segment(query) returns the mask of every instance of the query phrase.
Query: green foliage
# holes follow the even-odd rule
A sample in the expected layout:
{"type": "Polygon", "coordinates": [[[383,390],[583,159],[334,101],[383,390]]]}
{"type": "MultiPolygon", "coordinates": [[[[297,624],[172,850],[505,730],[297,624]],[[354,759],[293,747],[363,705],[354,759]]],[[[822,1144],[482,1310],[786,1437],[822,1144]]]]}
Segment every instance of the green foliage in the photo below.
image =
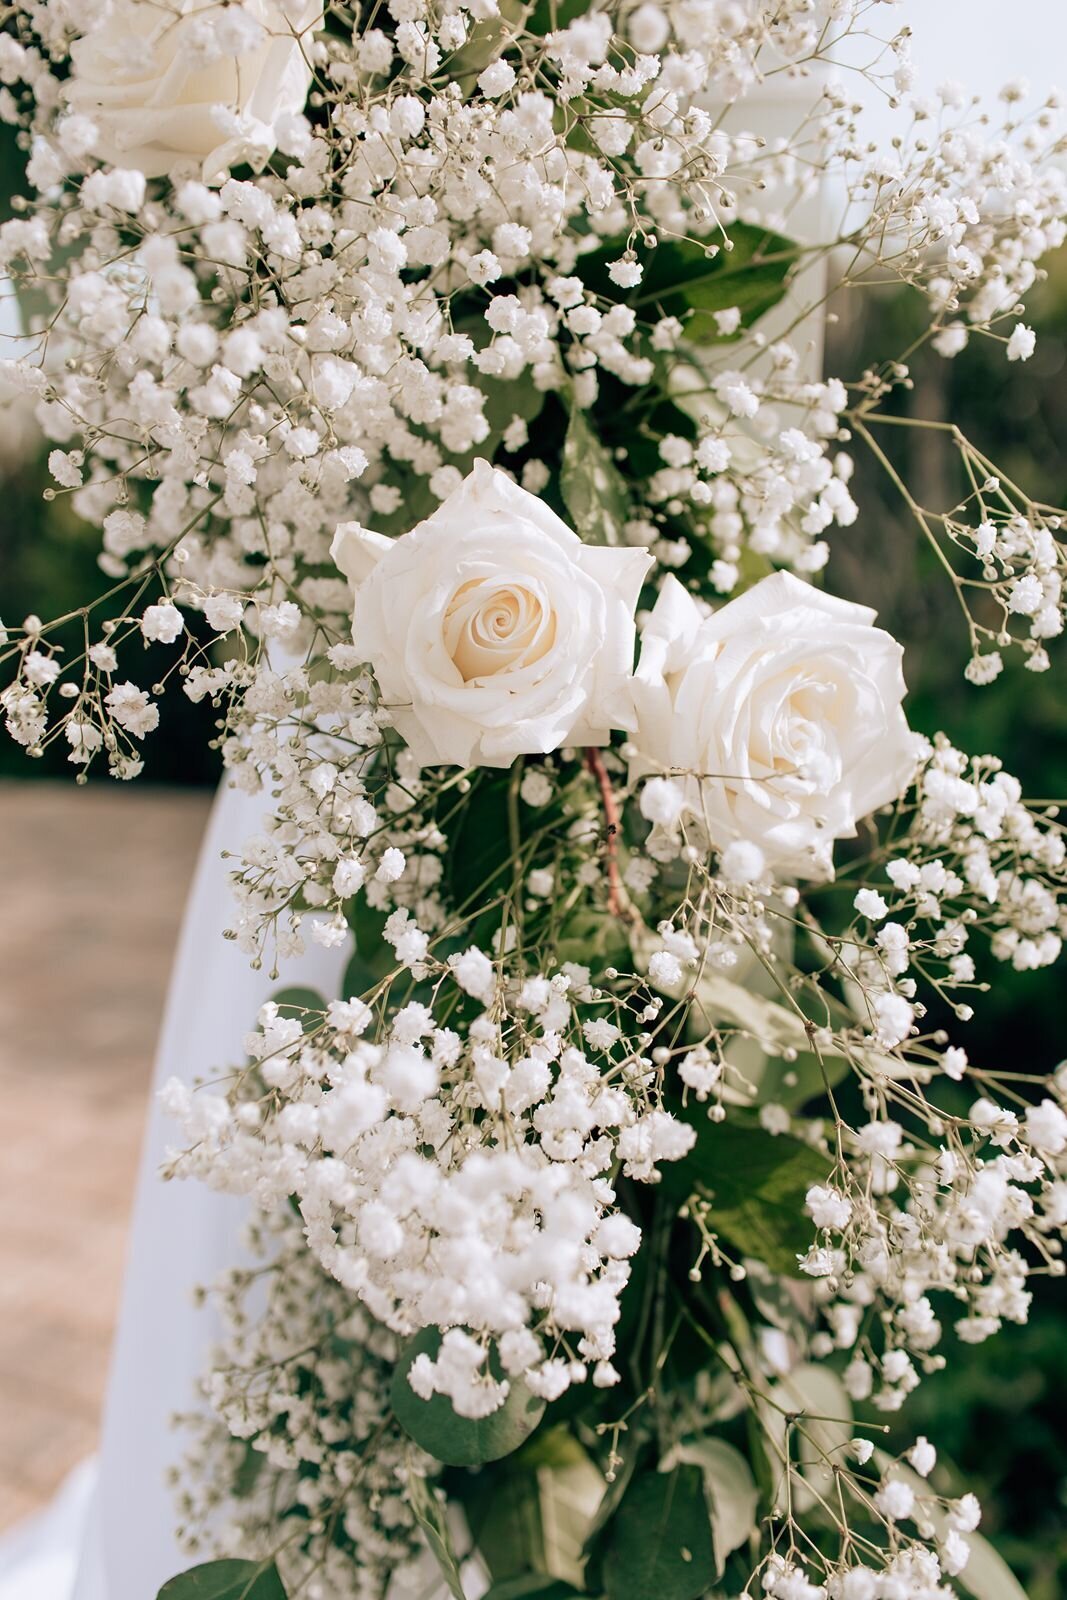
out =
{"type": "Polygon", "coordinates": [[[375,531],[395,538],[409,531],[432,514],[440,504],[438,497],[430,490],[428,478],[414,476],[398,467],[384,470],[381,480],[383,484],[402,490],[401,498],[395,510],[387,513],[374,513],[373,524],[375,531]]]}
{"type": "Polygon", "coordinates": [[[483,1600],[567,1600],[583,1592],[559,1580],[538,1572],[530,1572],[494,1585],[484,1595],[483,1600]]]}
{"type": "Polygon", "coordinates": [[[713,1582],[717,1571],[711,1528],[711,1519],[700,1468],[681,1464],[667,1472],[649,1471],[636,1476],[627,1489],[618,1512],[609,1525],[604,1565],[606,1592],[610,1600],[697,1600],[713,1582]]]}
{"type": "Polygon", "coordinates": [[[168,1580],[159,1591],[157,1600],[288,1600],[274,1562],[266,1564],[247,1560],[223,1559],[198,1565],[168,1580]]]}
{"type": "MultiPolygon", "coordinates": [[[[588,1531],[583,1552],[585,1563],[585,1589],[598,1594],[604,1589],[603,1575],[604,1561],[609,1546],[614,1521],[636,1473],[640,1454],[639,1435],[636,1431],[624,1437],[621,1453],[621,1461],[614,1462],[614,1476],[607,1484],[588,1531]]],[[[626,1300],[624,1296],[623,1306],[625,1317],[626,1300]]],[[[639,1264],[644,1258],[639,1256],[639,1264]]]]}
{"type": "Polygon", "coordinates": [[[703,1024],[725,1024],[745,1030],[766,1050],[802,1049],[808,1045],[808,1037],[803,1018],[794,1010],[759,993],[752,983],[742,984],[714,971],[701,974],[695,988],[694,1008],[703,1024]]]}
{"type": "Polygon", "coordinates": [[[565,1427],[558,1426],[537,1434],[484,1478],[470,1480],[466,1507],[471,1533],[496,1585],[552,1579],[564,1586],[582,1583],[583,1547],[604,1491],[604,1479],[584,1448],[565,1427]]]}
{"type": "Polygon", "coordinates": [[[274,993],[271,998],[285,1015],[298,1015],[305,1033],[318,1026],[327,1008],[327,1000],[317,991],[303,986],[289,986],[274,993]]]}
{"type": "Polygon", "coordinates": [[[767,1451],[774,1485],[769,1499],[781,1511],[791,1502],[795,1508],[809,1510],[819,1495],[825,1500],[834,1494],[834,1473],[827,1463],[837,1461],[854,1433],[852,1403],[840,1377],[828,1364],[802,1361],[781,1377],[758,1407],[764,1433],[771,1446],[767,1451]],[[787,1486],[784,1462],[791,1453],[798,1459],[802,1473],[799,1478],[794,1472],[787,1486]],[[801,1419],[795,1430],[790,1429],[788,1417],[801,1419]],[[792,1453],[789,1442],[791,1430],[795,1434],[792,1453]]]}
{"type": "Polygon", "coordinates": [[[474,901],[487,902],[502,885],[512,880],[512,848],[508,816],[509,790],[513,775],[509,770],[483,769],[473,775],[462,808],[454,814],[448,826],[449,850],[446,866],[447,885],[451,903],[460,909],[469,909],[474,901]]]}
{"type": "Polygon", "coordinates": [[[739,1451],[723,1439],[709,1435],[677,1445],[669,1457],[669,1465],[682,1464],[698,1467],[703,1476],[705,1492],[710,1508],[717,1577],[722,1577],[727,1557],[750,1538],[754,1530],[759,1494],[748,1464],[739,1451]]]}
{"type": "MultiPolygon", "coordinates": [[[[979,1346],[963,1345],[947,1331],[941,1346],[948,1366],[911,1394],[893,1449],[904,1449],[924,1431],[960,1472],[954,1487],[974,1489],[983,1507],[982,1530],[1014,1567],[1030,1600],[1061,1600],[1067,1592],[1067,1407],[1062,1379],[1065,1343],[1061,1284],[1034,1277],[1035,1301],[1027,1327],[1006,1327],[997,1338],[979,1346]]],[[[1051,642],[1052,671],[1034,675],[1008,653],[1002,675],[988,687],[974,687],[961,676],[969,654],[966,634],[932,550],[881,465],[857,442],[852,490],[862,514],[847,538],[831,540],[830,591],[877,607],[881,625],[903,643],[909,721],[928,736],[943,728],[965,751],[995,752],[1022,782],[1025,795],[1059,797],[1067,793],[1067,702],[1062,691],[1063,641],[1051,642]]],[[[1037,349],[1029,362],[1005,364],[1003,343],[974,335],[959,357],[946,361],[927,347],[908,354],[910,381],[885,408],[904,418],[949,419],[995,460],[1005,479],[1024,484],[1036,500],[1053,507],[1067,504],[1067,250],[1061,249],[1042,263],[1048,269],[1028,296],[1026,321],[1037,331],[1037,349]]],[[[1026,1072],[1040,1072],[1063,1056],[1063,974],[1059,965],[1022,974],[985,956],[978,940],[971,942],[980,980],[993,985],[981,998],[980,1023],[961,1030],[948,1005],[931,998],[926,1028],[949,1027],[976,1069],[996,1070],[1020,1062],[1026,1072]]],[[[849,298],[853,313],[828,327],[827,371],[858,373],[887,350],[909,348],[928,323],[922,296],[894,289],[849,298]]],[[[954,506],[971,490],[949,436],[909,425],[880,428],[877,439],[926,506],[938,511],[954,506]]]]}
{"type": "MultiPolygon", "coordinates": [[[[358,948],[353,953],[346,966],[341,985],[343,999],[365,996],[393,965],[391,948],[380,941],[370,959],[358,948]]],[[[363,926],[365,918],[353,919],[358,927],[363,926]]]]}
{"type": "MultiPolygon", "coordinates": [[[[490,426],[492,439],[499,438],[516,417],[528,423],[534,421],[544,408],[547,393],[539,388],[526,376],[516,380],[504,380],[488,375],[478,374],[478,383],[486,397],[484,414],[490,426]]],[[[484,453],[485,447],[481,445],[476,453],[484,453]]]]}
{"type": "Polygon", "coordinates": [[[449,1591],[456,1600],[465,1600],[458,1562],[452,1543],[447,1521],[446,1506],[436,1495],[424,1478],[410,1471],[407,1478],[408,1502],[449,1591]]]}
{"type": "MultiPolygon", "coordinates": [[[[44,502],[43,490],[55,487],[46,466],[47,450],[37,438],[20,438],[17,409],[7,418],[8,448],[0,462],[5,514],[0,519],[0,619],[10,625],[33,612],[47,619],[65,616],[95,602],[114,586],[98,566],[100,530],[78,517],[67,494],[44,502]]],[[[186,786],[214,785],[221,769],[220,753],[211,747],[217,714],[208,697],[196,705],[178,687],[159,698],[160,727],[139,749],[145,768],[137,783],[165,783],[186,786]]],[[[34,759],[5,734],[0,740],[0,775],[28,779],[51,777],[71,782],[75,770],[68,760],[69,746],[63,738],[46,747],[43,757],[34,759]]],[[[174,647],[158,644],[148,647],[139,636],[120,646],[120,673],[148,686],[173,668],[174,647]]],[[[78,658],[85,646],[83,620],[76,615],[54,635],[68,660],[78,658]]],[[[186,618],[210,654],[216,637],[189,612],[186,618]]],[[[89,636],[95,640],[109,610],[100,604],[92,613],[89,636]]],[[[88,768],[89,780],[113,783],[102,760],[88,768]]],[[[11,663],[0,668],[0,689],[11,679],[11,663]]]]}
{"type": "Polygon", "coordinates": [[[494,14],[475,23],[462,46],[448,60],[449,77],[460,86],[465,98],[473,93],[478,76],[501,51],[502,35],[506,35],[510,28],[523,24],[528,7],[524,0],[501,0],[494,14]]]}
{"type": "Polygon", "coordinates": [[[614,418],[609,414],[604,417],[604,431],[614,447],[622,450],[627,477],[648,478],[662,467],[663,461],[659,453],[659,441],[669,433],[694,442],[698,435],[698,424],[690,414],[666,395],[667,371],[658,370],[654,381],[656,385],[651,402],[643,408],[637,425],[631,415],[621,414],[614,418]]]}
{"type": "MultiPolygon", "coordinates": [[[[371,907],[367,902],[365,895],[356,895],[350,909],[350,922],[355,936],[356,952],[366,966],[373,970],[375,961],[382,951],[384,925],[387,919],[387,913],[371,907]]],[[[354,969],[353,977],[358,976],[354,969]]]]}
{"type": "Polygon", "coordinates": [[[947,1330],[942,1346],[947,1369],[915,1390],[889,1446],[894,1452],[907,1448],[919,1432],[937,1442],[943,1471],[950,1460],[954,1490],[973,1489],[983,1506],[982,1533],[1018,1573],[1029,1600],[1061,1600],[1067,1592],[1067,1524],[1064,1517],[1064,1493],[1067,1486],[1067,1393],[1063,1381],[1065,1346],[1061,1280],[1034,1280],[1035,1296],[1028,1325],[1004,1330],[1001,1357],[997,1357],[998,1344],[966,1345],[947,1330]]]}
{"type": "Polygon", "coordinates": [[[355,947],[346,966],[342,981],[343,998],[362,997],[396,967],[395,954],[383,937],[387,913],[376,909],[369,904],[364,894],[356,894],[348,908],[348,920],[354,936],[355,947]]]}
{"type": "MultiPolygon", "coordinates": [[[[489,425],[489,435],[472,449],[454,457],[450,463],[465,476],[478,456],[493,461],[500,449],[504,432],[516,416],[528,424],[535,420],[545,407],[547,395],[524,374],[520,379],[500,379],[486,374],[473,374],[469,380],[476,383],[485,396],[484,415],[489,425]]],[[[405,463],[387,464],[381,482],[401,491],[401,499],[395,511],[373,515],[374,530],[393,537],[402,535],[433,514],[441,503],[429,486],[428,478],[414,476],[405,463]]],[[[492,337],[482,314],[485,305],[454,317],[454,332],[467,335],[478,349],[484,348],[492,337]]],[[[472,51],[471,61],[482,54],[506,22],[503,13],[477,25],[461,55],[472,51]]],[[[457,68],[457,78],[467,69],[457,68]]]]}
{"type": "Polygon", "coordinates": [[[802,1050],[790,1059],[764,1056],[756,1073],[752,1074],[760,1102],[779,1104],[794,1112],[842,1081],[849,1074],[849,1062],[844,1056],[828,1052],[821,1057],[810,1050],[802,1050]]]}
{"type": "Polygon", "coordinates": [[[621,543],[623,525],[629,516],[629,501],[625,483],[584,413],[576,407],[571,412],[564,445],[560,481],[561,492],[575,530],[586,543],[613,546],[621,543]]]}
{"type": "Polygon", "coordinates": [[[414,1359],[423,1352],[435,1357],[440,1345],[441,1333],[435,1328],[422,1330],[406,1346],[397,1363],[389,1395],[397,1420],[411,1439],[439,1461],[453,1466],[474,1466],[499,1459],[517,1449],[536,1428],[544,1411],[544,1402],[532,1394],[519,1379],[510,1379],[510,1392],[503,1405],[487,1417],[475,1419],[457,1416],[448,1397],[436,1393],[427,1401],[417,1396],[407,1378],[414,1359]]]}
{"type": "MultiPolygon", "coordinates": [[[[733,1066],[747,1078],[756,1092],[759,1103],[775,1102],[795,1110],[843,1080],[851,1070],[848,1058],[831,1047],[818,1054],[812,1050],[803,1014],[759,991],[766,974],[755,962],[743,984],[716,972],[703,972],[695,986],[694,1012],[700,1034],[710,1025],[727,1025],[742,1031],[732,1039],[726,1052],[733,1066]]],[[[833,1013],[835,1021],[847,1027],[852,1020],[841,1006],[833,1013]]],[[[871,1060],[877,1053],[867,1046],[855,1053],[871,1060]]],[[[821,995],[823,1005],[833,1005],[832,996],[821,995]]]]}
{"type": "Polygon", "coordinates": [[[558,963],[574,962],[588,967],[594,979],[602,975],[607,967],[629,970],[633,960],[625,925],[618,918],[594,909],[587,908],[575,912],[565,920],[557,942],[558,963]]]}
{"type": "Polygon", "coordinates": [[[264,1453],[253,1448],[250,1442],[245,1444],[244,1455],[234,1477],[234,1493],[236,1498],[241,1499],[249,1497],[254,1492],[255,1486],[266,1463],[266,1457],[264,1453]]]}
{"type": "Polygon", "coordinates": [[[738,222],[729,231],[729,248],[721,247],[710,257],[709,246],[690,240],[666,240],[644,256],[642,282],[623,295],[608,277],[608,267],[625,250],[626,240],[617,239],[579,259],[576,270],[590,289],[612,300],[624,299],[645,317],[675,316],[685,323],[686,338],[701,344],[730,342],[785,296],[790,272],[800,257],[799,246],[780,235],[760,226],[738,222]],[[737,333],[726,337],[719,332],[713,313],[737,306],[742,318],[737,333]]]}
{"type": "Polygon", "coordinates": [[[695,1190],[711,1200],[710,1226],[744,1256],[754,1257],[780,1273],[797,1274],[797,1255],[805,1253],[812,1241],[813,1227],[804,1210],[804,1198],[811,1185],[827,1180],[828,1159],[791,1136],[771,1134],[733,1115],[720,1124],[708,1119],[704,1106],[691,1104],[683,1114],[696,1130],[697,1143],[683,1161],[664,1164],[661,1188],[680,1204],[695,1190]]]}
{"type": "Polygon", "coordinates": [[[530,31],[541,36],[568,26],[571,21],[585,13],[589,8],[588,0],[535,0],[526,25],[530,31]]]}

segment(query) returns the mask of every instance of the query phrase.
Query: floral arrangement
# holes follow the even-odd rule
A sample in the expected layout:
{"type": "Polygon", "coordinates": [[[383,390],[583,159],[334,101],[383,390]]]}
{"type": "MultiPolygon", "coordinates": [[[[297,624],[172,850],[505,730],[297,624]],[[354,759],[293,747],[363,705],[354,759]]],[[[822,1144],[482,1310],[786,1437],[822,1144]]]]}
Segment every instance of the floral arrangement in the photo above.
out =
{"type": "Polygon", "coordinates": [[[1019,303],[1067,229],[1057,104],[1009,83],[994,116],[953,85],[917,93],[907,39],[876,0],[24,0],[0,32],[0,116],[23,130],[30,190],[0,229],[0,262],[31,312],[25,352],[2,368],[49,438],[55,491],[100,532],[108,592],[76,613],[82,648],[60,648],[71,619],[26,618],[2,635],[6,727],[31,757],[62,741],[75,768],[134,778],[166,688],[213,705],[228,782],[263,798],[263,827],[231,865],[234,940],[265,969],[312,943],[352,951],[339,995],[282,990],[248,1024],[245,1062],[202,1062],[203,1085],[164,1091],[178,1131],[167,1171],[248,1197],[253,1258],[211,1289],[226,1329],[194,1416],[175,1510],[194,1565],[165,1586],[166,1600],[361,1600],[436,1582],[457,1598],[912,1600],[1020,1594],[927,1439],[887,1455],[883,1421],[940,1365],[943,1327],[977,1342],[1026,1317],[1034,1274],[1060,1275],[1067,1208],[1067,1075],[972,1068],[965,1039],[988,959],[1029,970],[1060,954],[1067,853],[1055,807],[1029,804],[1000,762],[909,731],[901,649],[866,607],[830,593],[820,580],[834,539],[857,519],[850,450],[880,462],[935,553],[949,617],[970,639],[972,684],[991,682],[1008,652],[1039,673],[1063,624],[1064,514],[1034,503],[950,423],[940,427],[969,487],[949,511],[925,507],[893,466],[908,352],[845,380],[819,374],[814,353],[826,291],[897,280],[927,301],[926,341],[947,359],[978,337],[1025,361],[1035,345],[1019,303]],[[895,100],[901,133],[883,150],[864,138],[856,84],[895,100]],[[760,104],[781,83],[796,116],[791,137],[761,135],[760,104]],[[822,193],[844,221],[812,238],[790,219],[822,193]],[[143,642],[172,648],[163,682],[138,681],[143,642]],[[959,1022],[953,1037],[927,1020],[934,1005],[959,1022]]]}

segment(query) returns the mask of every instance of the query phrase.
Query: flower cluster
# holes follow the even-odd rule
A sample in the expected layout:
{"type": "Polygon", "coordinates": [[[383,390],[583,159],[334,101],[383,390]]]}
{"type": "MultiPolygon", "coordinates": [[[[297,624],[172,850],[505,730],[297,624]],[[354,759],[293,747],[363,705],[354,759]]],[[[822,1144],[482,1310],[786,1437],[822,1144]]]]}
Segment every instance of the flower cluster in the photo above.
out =
{"type": "MultiPolygon", "coordinates": [[[[796,195],[799,159],[847,184],[858,206],[851,277],[890,270],[927,286],[942,318],[965,296],[971,327],[989,332],[1035,278],[1037,257],[1062,235],[1054,105],[1026,117],[1009,96],[1005,127],[989,133],[949,89],[940,107],[911,99],[912,128],[885,170],[862,153],[847,96],[827,84],[788,149],[765,149],[701,109],[706,96],[740,97],[760,79],[762,51],[805,63],[822,58],[830,17],[844,39],[858,5],[608,7],[554,29],[537,7],[524,24],[486,23],[480,9],[401,6],[385,28],[294,0],[250,0],[241,6],[100,4],[78,11],[55,1],[26,10],[0,46],[4,116],[32,126],[29,178],[39,195],[0,229],[0,263],[54,303],[5,376],[34,400],[59,491],[104,531],[105,568],[118,579],[155,562],[167,593],[225,636],[243,619],[259,636],[302,649],[346,609],[328,554],[336,526],[354,514],[393,534],[455,490],[475,454],[499,454],[535,494],[553,479],[561,407],[592,416],[625,461],[625,483],[606,458],[615,527],[668,567],[704,568],[720,593],[736,587],[747,553],[812,574],[826,559],[825,531],[854,520],[847,456],[828,452],[850,429],[845,385],[810,381],[790,324],[761,368],[734,346],[798,264],[820,257],[835,241],[799,246],[747,218],[756,195],[796,195]],[[759,294],[744,304],[739,290],[747,263],[759,274],[759,294]]],[[[64,734],[77,766],[104,754],[118,777],[137,772],[139,742],[153,729],[152,689],[118,675],[109,633],[60,661],[31,625],[18,633],[20,671],[4,702],[12,731],[31,751],[64,734]]],[[[979,513],[978,558],[1001,571],[1005,618],[1029,618],[1034,667],[1060,622],[1058,524],[993,507],[979,513]]],[[[912,87],[904,34],[869,73],[899,94],[912,87]]],[[[907,373],[894,366],[860,384],[863,431],[872,406],[907,373]]],[[[576,427],[576,471],[592,469],[576,427]]],[[[1009,355],[1025,356],[1031,342],[1013,334],[1009,355]]]]}
{"type": "Polygon", "coordinates": [[[281,992],[248,1021],[246,1064],[203,1062],[164,1093],[179,1132],[166,1170],[247,1197],[258,1261],[216,1288],[225,1327],[179,1493],[188,1547],[269,1564],[303,1592],[378,1599],[425,1535],[453,1593],[463,1591],[450,1530],[464,1485],[449,1477],[447,1508],[426,1480],[508,1455],[509,1511],[478,1475],[468,1530],[495,1583],[545,1581],[632,1600],[633,1531],[664,1524],[663,1600],[761,1587],[776,1600],[940,1600],[967,1562],[978,1505],[928,1489],[933,1447],[875,1460],[852,1403],[890,1414],[941,1361],[942,1326],[973,1342],[1026,1317],[1033,1274],[1061,1275],[1067,1187],[1067,1083],[981,1069],[930,1019],[935,1004],[969,1023],[987,957],[1029,971],[1061,953],[1067,852],[1055,808],[1029,805],[1001,764],[909,730],[902,651],[870,609],[817,588],[834,540],[857,521],[853,453],[878,461],[929,543],[971,645],[970,680],[990,682],[1014,642],[1039,672],[1064,621],[1064,513],[1037,504],[948,423],[966,492],[950,511],[923,506],[894,464],[910,356],[841,380],[818,372],[813,347],[829,266],[847,289],[894,278],[926,297],[925,341],[946,358],[983,336],[1025,361],[1035,345],[1019,304],[1067,227],[1055,96],[1031,110],[1015,84],[995,120],[951,87],[916,94],[905,29],[870,52],[880,0],[608,0],[608,4],[310,0],[33,0],[0,32],[0,116],[23,132],[29,189],[0,228],[0,265],[28,302],[24,353],[2,365],[6,391],[46,437],[51,490],[99,532],[107,591],[68,615],[0,629],[1,703],[9,732],[33,757],[61,740],[76,771],[135,777],[168,685],[213,708],[226,781],[262,798],[262,826],[230,860],[233,939],[266,970],[312,942],[350,955],[340,995],[281,992]],[[832,58],[899,102],[901,135],[875,151],[832,58]],[[745,133],[778,78],[797,107],[791,138],[745,133]],[[819,238],[791,236],[804,202],[836,186],[843,223],[819,238]],[[534,1495],[520,1541],[508,1517],[534,1495]]]}
{"type": "Polygon", "coordinates": [[[460,1415],[478,1417],[497,1409],[508,1396],[508,1378],[493,1379],[488,1360],[494,1344],[504,1371],[544,1398],[555,1398],[588,1373],[599,1387],[615,1385],[615,1324],[641,1230],[618,1209],[610,1171],[649,1182],[659,1177],[658,1163],[680,1160],[694,1144],[694,1131],[661,1107],[654,1066],[608,1017],[575,1015],[570,990],[588,990],[588,970],[571,967],[550,977],[530,976],[511,994],[499,984],[497,966],[474,946],[442,965],[427,956],[418,966],[434,988],[439,1014],[458,1024],[457,1008],[466,995],[478,1009],[463,1031],[440,1022],[429,1005],[411,999],[384,1019],[358,997],[332,1002],[323,1019],[282,1016],[274,1003],[267,1004],[246,1047],[259,1066],[235,1102],[173,1082],[165,1093],[190,1148],[174,1170],[212,1178],[268,1207],[296,1197],[310,1248],[323,1266],[385,1325],[406,1336],[428,1326],[449,1329],[436,1363],[424,1358],[411,1377],[419,1393],[446,1392],[460,1415]]]}
{"type": "Polygon", "coordinates": [[[417,1451],[391,1418],[388,1394],[396,1343],[319,1269],[305,1249],[293,1216],[284,1212],[260,1216],[248,1231],[252,1265],[227,1273],[209,1295],[224,1332],[203,1388],[207,1409],[179,1420],[192,1437],[175,1482],[180,1538],[188,1554],[202,1558],[213,1546],[231,1557],[254,1559],[274,1552],[279,1509],[292,1507],[304,1521],[305,1539],[287,1546],[283,1570],[295,1586],[316,1576],[341,1591],[369,1597],[383,1594],[396,1567],[409,1563],[419,1549],[407,1486],[410,1473],[433,1474],[434,1464],[417,1451]],[[265,1310],[250,1310],[250,1296],[261,1295],[266,1281],[265,1310]]]}

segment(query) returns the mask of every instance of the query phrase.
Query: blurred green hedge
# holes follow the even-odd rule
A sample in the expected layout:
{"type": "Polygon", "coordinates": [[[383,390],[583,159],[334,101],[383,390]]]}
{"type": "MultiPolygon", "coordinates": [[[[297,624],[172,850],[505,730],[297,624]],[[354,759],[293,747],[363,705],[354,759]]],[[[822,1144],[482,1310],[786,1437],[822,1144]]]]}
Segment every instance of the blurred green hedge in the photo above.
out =
{"type": "MultiPolygon", "coordinates": [[[[19,623],[32,612],[47,621],[86,604],[114,585],[97,566],[100,532],[76,516],[66,495],[47,502],[41,495],[52,482],[46,467],[47,451],[24,425],[27,445],[13,453],[10,433],[6,449],[0,450],[0,618],[7,623],[19,623]]],[[[143,742],[144,772],[137,781],[187,785],[214,785],[221,769],[220,758],[209,746],[215,731],[213,709],[208,701],[194,706],[176,685],[160,701],[160,728],[143,742]]],[[[0,735],[0,777],[74,777],[65,741],[56,741],[35,761],[5,735],[0,735]]],[[[145,649],[138,643],[125,648],[120,667],[140,684],[148,686],[173,663],[173,651],[159,644],[145,649]]],[[[82,649],[82,627],[74,623],[59,636],[69,651],[82,649]]],[[[92,781],[112,782],[101,762],[89,772],[92,781]]],[[[10,675],[0,667],[0,680],[10,675]]]]}
{"type": "MultiPolygon", "coordinates": [[[[831,538],[830,588],[878,607],[882,623],[904,643],[909,719],[927,735],[941,730],[969,753],[996,753],[1021,781],[1028,798],[1067,798],[1067,646],[1051,641],[1052,670],[1031,674],[1018,652],[1007,652],[1002,676],[987,687],[973,687],[961,676],[970,652],[955,596],[885,472],[857,439],[853,445],[858,523],[831,538]]],[[[971,1348],[946,1335],[947,1370],[925,1382],[909,1400],[896,1435],[897,1448],[925,1431],[984,1504],[983,1527],[1019,1575],[1031,1600],[1060,1600],[1067,1595],[1067,1453],[1067,1313],[1062,1282],[1036,1276],[1032,1319],[1025,1328],[1007,1327],[989,1344],[971,1348]]],[[[1026,320],[1038,333],[1037,351],[1028,363],[1007,364],[1003,345],[980,338],[952,361],[925,350],[910,360],[913,389],[897,393],[891,405],[898,415],[954,422],[1003,472],[1041,502],[1067,506],[1067,248],[1048,260],[1048,276],[1028,298],[1026,320]]],[[[977,1066],[1046,1074],[1063,1058],[1064,964],[1025,975],[986,959],[978,968],[992,989],[976,1001],[976,1021],[960,1025],[946,1010],[931,1021],[949,1028],[977,1066]]],[[[826,371],[851,376],[907,348],[922,331],[925,310],[914,295],[899,293],[838,296],[827,352],[826,371]]],[[[965,491],[955,451],[943,434],[909,428],[882,428],[878,437],[920,503],[934,511],[950,509],[965,491]]]]}

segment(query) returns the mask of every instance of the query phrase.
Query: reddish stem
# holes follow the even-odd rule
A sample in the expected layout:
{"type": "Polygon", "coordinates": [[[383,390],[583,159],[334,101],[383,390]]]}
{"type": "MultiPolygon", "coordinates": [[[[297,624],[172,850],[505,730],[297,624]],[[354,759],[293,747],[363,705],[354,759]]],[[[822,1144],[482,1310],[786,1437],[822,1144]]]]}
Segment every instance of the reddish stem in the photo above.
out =
{"type": "Polygon", "coordinates": [[[617,847],[621,820],[617,802],[608,773],[599,749],[590,746],[585,752],[586,766],[598,784],[606,823],[605,861],[608,884],[608,910],[614,916],[622,916],[626,898],[618,868],[617,847]]]}

